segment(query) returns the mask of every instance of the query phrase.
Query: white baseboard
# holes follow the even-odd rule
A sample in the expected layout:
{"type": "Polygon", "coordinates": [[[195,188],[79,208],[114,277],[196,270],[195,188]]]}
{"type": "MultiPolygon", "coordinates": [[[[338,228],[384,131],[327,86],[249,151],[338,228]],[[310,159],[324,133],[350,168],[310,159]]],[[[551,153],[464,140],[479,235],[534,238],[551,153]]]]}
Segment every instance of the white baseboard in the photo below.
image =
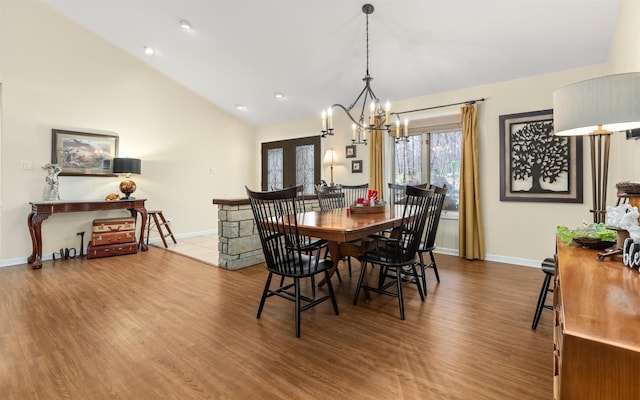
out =
{"type": "MultiPolygon", "coordinates": [[[[498,255],[490,254],[485,254],[485,260],[489,261],[512,264],[514,265],[540,268],[542,260],[535,260],[519,258],[498,255]]],[[[459,256],[459,250],[455,249],[437,248],[434,252],[448,255],[459,256]]]]}
{"type": "MultiPolygon", "coordinates": [[[[28,255],[24,257],[21,257],[9,259],[0,259],[0,267],[6,267],[24,264],[27,264],[28,255]]],[[[208,235],[217,235],[217,229],[208,230],[174,235],[177,239],[183,239],[193,237],[208,235]]],[[[53,259],[52,253],[46,253],[42,255],[42,261],[48,261],[53,259]]],[[[154,237],[149,240],[149,243],[154,243],[161,242],[161,237],[154,237]]],[[[87,248],[84,249],[84,254],[87,254],[87,248]]]]}
{"type": "MultiPolygon", "coordinates": [[[[519,258],[496,255],[490,254],[485,255],[485,260],[490,261],[505,263],[522,266],[540,268],[542,260],[534,260],[519,258]]],[[[203,231],[180,234],[175,235],[176,239],[184,239],[194,237],[209,235],[217,235],[217,229],[212,229],[203,231]]],[[[27,256],[10,259],[0,259],[0,267],[5,267],[24,264],[27,264],[27,256]]],[[[435,253],[445,254],[454,256],[458,256],[459,252],[457,249],[437,248],[435,253]]],[[[45,261],[52,260],[52,253],[48,253],[43,255],[42,260],[45,261]]],[[[161,242],[161,237],[154,237],[149,240],[149,243],[157,243],[161,242]]],[[[86,255],[86,248],[84,253],[86,255]]]]}

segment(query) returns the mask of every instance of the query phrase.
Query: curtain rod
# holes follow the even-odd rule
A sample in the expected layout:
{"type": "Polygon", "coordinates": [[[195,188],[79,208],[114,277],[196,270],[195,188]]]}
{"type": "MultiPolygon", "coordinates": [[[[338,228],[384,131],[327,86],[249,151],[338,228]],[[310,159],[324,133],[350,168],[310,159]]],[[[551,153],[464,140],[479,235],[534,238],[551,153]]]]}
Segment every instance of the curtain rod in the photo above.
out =
{"type": "Polygon", "coordinates": [[[471,105],[476,103],[479,102],[485,101],[485,97],[480,99],[473,100],[469,100],[461,102],[449,104],[430,107],[406,111],[396,112],[392,112],[391,114],[399,116],[403,114],[416,112],[421,111],[425,111],[430,110],[447,107],[464,104],[465,105],[471,105]]]}

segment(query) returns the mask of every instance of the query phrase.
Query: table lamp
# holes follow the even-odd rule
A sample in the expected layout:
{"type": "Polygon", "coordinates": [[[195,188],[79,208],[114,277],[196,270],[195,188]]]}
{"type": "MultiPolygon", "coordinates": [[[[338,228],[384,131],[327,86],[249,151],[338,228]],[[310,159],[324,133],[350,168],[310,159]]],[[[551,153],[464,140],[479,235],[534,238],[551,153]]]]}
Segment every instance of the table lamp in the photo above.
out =
{"type": "Polygon", "coordinates": [[[604,76],[574,83],[555,91],[553,95],[553,107],[554,129],[556,135],[573,136],[585,135],[589,136],[590,141],[593,205],[594,223],[605,223],[608,166],[609,162],[610,138],[612,133],[634,129],[640,126],[640,72],[631,72],[604,76]]]}
{"type": "Polygon", "coordinates": [[[113,173],[117,174],[120,173],[125,173],[125,179],[121,182],[119,187],[121,192],[126,196],[120,199],[122,200],[127,200],[134,199],[130,196],[136,189],[136,184],[130,179],[132,174],[141,174],[141,160],[133,158],[113,158],[113,173]]]}
{"type": "Polygon", "coordinates": [[[330,182],[330,186],[334,186],[333,175],[333,166],[337,158],[337,154],[335,150],[332,148],[328,150],[327,150],[324,157],[323,162],[325,164],[330,164],[331,178],[330,182]]]}

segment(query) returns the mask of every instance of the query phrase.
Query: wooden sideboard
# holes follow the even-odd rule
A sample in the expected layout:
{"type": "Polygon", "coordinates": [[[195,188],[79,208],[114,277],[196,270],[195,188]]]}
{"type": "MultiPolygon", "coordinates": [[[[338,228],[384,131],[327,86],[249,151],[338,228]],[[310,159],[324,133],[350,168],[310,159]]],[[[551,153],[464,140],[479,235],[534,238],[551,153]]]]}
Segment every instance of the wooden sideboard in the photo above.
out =
{"type": "Polygon", "coordinates": [[[640,272],[628,268],[618,259],[597,261],[596,251],[567,245],[558,239],[554,297],[555,313],[554,342],[554,399],[571,400],[640,399],[640,272]]]}

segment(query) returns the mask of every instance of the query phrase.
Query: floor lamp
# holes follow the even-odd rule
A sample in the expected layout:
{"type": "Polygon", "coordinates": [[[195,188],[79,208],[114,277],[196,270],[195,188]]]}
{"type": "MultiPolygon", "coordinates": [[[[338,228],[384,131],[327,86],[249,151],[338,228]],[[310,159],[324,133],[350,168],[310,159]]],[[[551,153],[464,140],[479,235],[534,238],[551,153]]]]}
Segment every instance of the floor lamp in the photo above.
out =
{"type": "Polygon", "coordinates": [[[567,136],[589,136],[593,198],[593,205],[594,223],[605,223],[610,139],[612,133],[629,130],[640,127],[640,72],[632,72],[599,77],[574,83],[564,87],[554,92],[553,97],[554,131],[556,135],[567,136]]]}

